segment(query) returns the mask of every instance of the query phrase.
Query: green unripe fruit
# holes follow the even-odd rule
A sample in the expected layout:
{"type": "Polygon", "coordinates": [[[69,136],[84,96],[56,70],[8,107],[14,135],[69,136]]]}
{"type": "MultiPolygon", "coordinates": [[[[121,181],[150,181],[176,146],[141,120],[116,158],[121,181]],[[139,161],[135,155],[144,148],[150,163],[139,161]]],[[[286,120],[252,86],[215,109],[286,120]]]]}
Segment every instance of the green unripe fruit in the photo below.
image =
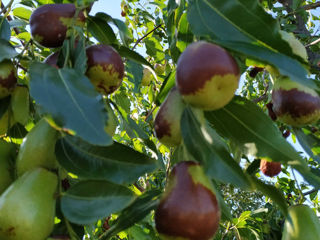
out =
{"type": "Polygon", "coordinates": [[[29,108],[30,105],[29,100],[29,91],[27,87],[20,86],[16,86],[14,90],[13,91],[11,98],[11,106],[14,120],[17,122],[21,123],[22,125],[26,125],[28,121],[30,109],[29,108]]]}
{"type": "Polygon", "coordinates": [[[87,63],[87,70],[86,74],[98,91],[102,94],[108,94],[112,93],[119,88],[122,82],[124,75],[124,65],[120,55],[111,46],[105,45],[94,45],[87,48],[86,52],[88,60],[87,63]]]}
{"type": "Polygon", "coordinates": [[[165,71],[165,65],[161,64],[155,64],[154,68],[157,75],[162,75],[165,71]]]}
{"type": "Polygon", "coordinates": [[[154,127],[156,136],[160,142],[167,146],[171,147],[179,145],[182,139],[181,134],[180,121],[185,105],[183,102],[180,94],[176,87],[173,87],[168,94],[164,101],[161,105],[159,110],[155,118],[154,127]]]}
{"type": "Polygon", "coordinates": [[[13,157],[14,148],[13,144],[11,144],[3,140],[0,140],[0,195],[2,194],[13,181],[13,166],[11,166],[11,160],[13,157]]]}
{"type": "Polygon", "coordinates": [[[301,239],[310,240],[320,240],[320,223],[319,219],[315,213],[311,208],[306,205],[296,205],[289,207],[288,215],[285,221],[284,228],[282,236],[282,240],[303,240],[301,239]]]}
{"type": "Polygon", "coordinates": [[[154,77],[153,74],[149,68],[144,68],[143,73],[143,77],[141,83],[142,86],[149,86],[154,77]]]}
{"type": "Polygon", "coordinates": [[[55,208],[55,194],[58,183],[58,179],[56,175],[42,168],[38,168],[27,172],[13,183],[0,197],[0,240],[44,240],[52,231],[54,226],[55,208]]]}
{"type": "Polygon", "coordinates": [[[105,105],[108,114],[108,118],[107,123],[105,129],[106,132],[111,136],[113,136],[115,132],[119,122],[118,123],[118,119],[115,114],[113,110],[109,104],[107,102],[105,105]]]}
{"type": "Polygon", "coordinates": [[[163,239],[182,240],[207,240],[212,239],[218,229],[221,215],[220,210],[210,179],[208,179],[200,165],[194,162],[189,161],[185,161],[179,163],[173,168],[168,180],[168,185],[157,209],[156,208],[155,217],[156,228],[162,238],[163,239]]]}
{"type": "Polygon", "coordinates": [[[30,18],[30,26],[31,34],[34,40],[44,47],[52,48],[61,47],[66,37],[68,26],[71,26],[73,24],[79,25],[83,25],[85,21],[85,17],[83,13],[84,12],[80,12],[76,21],[72,21],[76,13],[76,8],[74,4],[45,4],[36,9],[32,14],[30,18]]]}
{"type": "Polygon", "coordinates": [[[240,75],[239,68],[234,58],[224,49],[214,44],[202,41],[201,41],[190,44],[181,55],[178,61],[176,79],[176,84],[178,89],[186,103],[188,103],[193,106],[205,110],[213,110],[221,108],[231,101],[238,86],[240,75]]]}
{"type": "Polygon", "coordinates": [[[31,169],[41,167],[51,169],[56,168],[57,164],[55,154],[55,144],[58,137],[57,131],[49,125],[44,118],[39,121],[31,131],[27,134],[22,143],[17,157],[16,163],[17,175],[20,176],[31,169]]]}
{"type": "Polygon", "coordinates": [[[5,60],[0,63],[0,99],[1,99],[8,96],[12,93],[12,91],[16,85],[17,81],[16,73],[16,69],[12,62],[8,60],[5,60]]]}
{"type": "Polygon", "coordinates": [[[284,77],[276,80],[274,84],[272,95],[273,111],[276,115],[278,120],[289,125],[293,126],[298,127],[317,122],[320,117],[320,98],[315,90],[308,87],[302,85],[289,79],[289,78],[284,77]]]}

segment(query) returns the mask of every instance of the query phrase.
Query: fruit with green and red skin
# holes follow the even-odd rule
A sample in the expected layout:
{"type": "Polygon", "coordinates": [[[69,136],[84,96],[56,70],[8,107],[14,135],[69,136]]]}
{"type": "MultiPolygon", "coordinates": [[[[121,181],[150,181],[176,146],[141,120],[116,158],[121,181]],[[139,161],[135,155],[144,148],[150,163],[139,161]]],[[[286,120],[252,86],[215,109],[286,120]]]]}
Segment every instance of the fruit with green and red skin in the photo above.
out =
{"type": "Polygon", "coordinates": [[[108,94],[112,93],[119,88],[122,82],[124,75],[124,65],[121,57],[115,49],[110,46],[100,44],[102,45],[92,45],[86,49],[87,59],[87,70],[86,74],[98,91],[103,94],[108,94]]]}
{"type": "Polygon", "coordinates": [[[286,77],[283,77],[276,80],[273,87],[272,95],[273,111],[277,117],[277,120],[292,126],[299,127],[317,122],[320,117],[320,98],[316,91],[310,88],[293,81],[286,77]]]}
{"type": "Polygon", "coordinates": [[[183,101],[179,92],[176,87],[173,87],[168,94],[164,101],[161,105],[157,114],[156,115],[154,123],[155,134],[159,141],[165,145],[169,147],[173,147],[179,145],[182,139],[181,134],[180,120],[184,109],[185,109],[185,105],[183,101]]]}
{"type": "Polygon", "coordinates": [[[37,168],[27,172],[10,185],[0,197],[0,239],[11,240],[45,240],[53,230],[54,225],[56,202],[56,193],[58,185],[58,178],[54,173],[42,168],[37,168]]]}
{"type": "Polygon", "coordinates": [[[30,18],[30,28],[32,36],[35,41],[41,45],[45,47],[52,48],[61,47],[66,37],[67,28],[73,24],[79,25],[83,25],[85,21],[85,17],[82,11],[80,11],[77,20],[73,23],[73,19],[76,13],[76,8],[74,4],[45,4],[36,9],[32,14],[30,18]]]}
{"type": "Polygon", "coordinates": [[[282,236],[282,240],[303,240],[301,239],[310,240],[316,240],[320,239],[320,223],[319,219],[316,214],[309,206],[305,205],[295,205],[289,207],[288,211],[288,215],[285,221],[284,228],[282,236]]]}
{"type": "Polygon", "coordinates": [[[160,203],[155,212],[155,220],[156,228],[162,239],[204,240],[212,239],[218,229],[221,215],[220,209],[210,179],[208,179],[204,172],[202,167],[198,163],[190,161],[183,161],[174,166],[168,180],[168,184],[160,203]]]}
{"type": "Polygon", "coordinates": [[[0,63],[0,99],[4,98],[10,95],[15,87],[17,82],[16,69],[12,62],[9,60],[5,60],[0,63]]]}
{"type": "Polygon", "coordinates": [[[260,162],[260,169],[262,173],[266,176],[271,177],[273,177],[277,175],[281,172],[281,163],[279,162],[273,162],[265,159],[261,159],[260,162]]]}
{"type": "Polygon", "coordinates": [[[191,44],[186,48],[179,58],[177,66],[176,80],[176,84],[185,102],[195,107],[205,110],[213,110],[221,108],[231,101],[238,86],[240,75],[240,70],[234,58],[224,49],[214,44],[203,41],[199,41],[191,44]]]}

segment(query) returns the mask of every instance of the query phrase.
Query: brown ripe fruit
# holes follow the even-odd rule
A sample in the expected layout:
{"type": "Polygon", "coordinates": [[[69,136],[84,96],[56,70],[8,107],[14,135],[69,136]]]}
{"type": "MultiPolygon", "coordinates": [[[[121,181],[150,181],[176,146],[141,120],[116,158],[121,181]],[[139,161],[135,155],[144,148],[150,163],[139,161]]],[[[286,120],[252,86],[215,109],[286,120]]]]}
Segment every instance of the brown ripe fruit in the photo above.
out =
{"type": "Polygon", "coordinates": [[[283,77],[276,80],[274,84],[272,93],[273,111],[276,115],[278,120],[284,123],[288,124],[292,126],[299,127],[317,122],[320,117],[320,98],[316,91],[310,88],[293,81],[286,77],[283,77]]]}
{"type": "Polygon", "coordinates": [[[281,163],[279,162],[273,162],[263,159],[261,159],[260,164],[260,169],[263,174],[270,177],[273,177],[277,175],[281,172],[281,163]]]}
{"type": "Polygon", "coordinates": [[[126,16],[126,13],[123,9],[121,12],[121,16],[124,17],[126,16]]]}
{"type": "Polygon", "coordinates": [[[240,70],[234,58],[224,49],[214,44],[203,41],[199,41],[191,44],[187,47],[181,55],[178,61],[176,78],[176,82],[178,89],[186,102],[195,107],[205,110],[213,110],[221,108],[231,101],[238,86],[240,75],[240,70]]]}
{"type": "MultiPolygon", "coordinates": [[[[74,4],[45,4],[35,10],[32,14],[30,18],[30,28],[33,39],[41,45],[45,47],[52,48],[61,47],[66,37],[67,28],[72,24],[73,18],[76,13],[76,8],[74,4]]],[[[80,12],[77,20],[74,24],[80,25],[84,25],[85,17],[83,13],[84,12],[80,12]]]]}
{"type": "Polygon", "coordinates": [[[155,118],[154,126],[155,130],[155,134],[159,141],[165,145],[169,147],[173,147],[179,145],[181,141],[182,137],[181,136],[180,121],[185,105],[183,102],[180,94],[176,87],[173,87],[168,94],[165,100],[161,105],[159,110],[155,118]]]}
{"type": "Polygon", "coordinates": [[[55,52],[49,55],[44,61],[44,63],[48,63],[47,64],[58,69],[59,68],[57,64],[59,55],[59,51],[55,52]]]}
{"type": "Polygon", "coordinates": [[[163,240],[164,239],[202,240],[207,240],[212,239],[218,228],[221,215],[217,200],[210,180],[205,174],[202,168],[198,163],[190,161],[185,161],[179,163],[173,168],[168,180],[168,185],[165,192],[155,213],[155,220],[156,228],[163,240]]]}
{"type": "Polygon", "coordinates": [[[0,99],[4,98],[10,95],[16,85],[17,81],[16,73],[16,69],[12,62],[9,60],[5,60],[0,63],[0,99]]]}
{"type": "Polygon", "coordinates": [[[106,45],[94,45],[86,48],[87,59],[88,57],[87,66],[87,70],[86,74],[98,91],[103,94],[108,94],[112,93],[119,88],[122,82],[124,75],[124,65],[121,56],[117,52],[117,51],[110,46],[106,45]]]}

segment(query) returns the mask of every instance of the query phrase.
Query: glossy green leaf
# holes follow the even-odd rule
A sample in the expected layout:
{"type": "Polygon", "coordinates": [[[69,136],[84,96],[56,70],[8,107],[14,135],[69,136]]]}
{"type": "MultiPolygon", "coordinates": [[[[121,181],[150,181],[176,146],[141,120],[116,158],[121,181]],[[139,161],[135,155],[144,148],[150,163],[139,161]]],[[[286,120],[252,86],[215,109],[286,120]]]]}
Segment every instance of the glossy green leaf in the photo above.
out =
{"type": "Polygon", "coordinates": [[[26,8],[22,7],[18,7],[14,9],[13,10],[13,15],[18,18],[24,19],[25,20],[29,20],[30,17],[32,13],[32,11],[26,8]]]}
{"type": "Polygon", "coordinates": [[[72,222],[83,225],[93,223],[99,219],[108,216],[112,213],[115,213],[125,208],[134,198],[133,192],[126,187],[106,181],[90,180],[86,181],[82,181],[76,184],[65,193],[63,195],[61,199],[61,209],[65,217],[72,222]]]}
{"type": "Polygon", "coordinates": [[[88,29],[89,31],[92,35],[95,38],[102,44],[109,44],[116,43],[117,41],[116,37],[112,29],[106,21],[100,18],[96,17],[89,17],[87,18],[88,24],[88,29]]]}
{"type": "Polygon", "coordinates": [[[0,39],[0,62],[4,60],[5,59],[10,59],[15,57],[19,54],[15,51],[15,48],[7,41],[3,39],[0,39]]]}
{"type": "Polygon", "coordinates": [[[57,69],[46,64],[38,63],[31,63],[30,70],[30,93],[33,98],[42,108],[44,112],[50,114],[58,125],[71,130],[75,131],[77,135],[89,143],[97,145],[104,145],[104,146],[112,144],[112,138],[104,132],[105,123],[105,119],[107,119],[107,114],[104,108],[104,104],[101,96],[95,90],[89,79],[75,70],[71,69],[57,69]]]}
{"type": "Polygon", "coordinates": [[[282,136],[279,130],[269,117],[254,103],[241,97],[236,96],[230,103],[223,108],[215,111],[205,112],[205,115],[207,119],[220,134],[225,137],[231,139],[236,143],[246,148],[248,154],[259,157],[268,157],[274,161],[285,163],[288,163],[294,166],[301,166],[306,168],[307,166],[301,157],[295,150],[282,136]]]}
{"type": "Polygon", "coordinates": [[[203,165],[206,172],[213,179],[226,183],[230,183],[241,188],[250,189],[251,185],[247,177],[241,168],[231,156],[227,150],[225,144],[219,136],[215,132],[215,131],[208,126],[201,124],[191,109],[188,106],[184,111],[181,120],[181,126],[183,141],[189,153],[198,161],[203,165]]]}
{"type": "Polygon", "coordinates": [[[136,223],[140,221],[145,217],[153,210],[155,210],[159,203],[159,198],[161,191],[157,190],[152,190],[147,192],[140,196],[126,208],[124,210],[120,212],[119,216],[116,221],[106,233],[103,237],[102,239],[107,239],[116,234],[132,226],[136,223]]]}
{"type": "Polygon", "coordinates": [[[58,140],[56,147],[56,155],[60,165],[70,172],[82,178],[106,180],[117,183],[130,183],[136,181],[141,176],[156,169],[156,161],[146,155],[136,151],[129,147],[119,143],[115,142],[110,146],[106,147],[95,146],[87,143],[78,138],[69,136],[58,140]]]}
{"type": "Polygon", "coordinates": [[[0,23],[1,21],[0,30],[0,38],[8,41],[10,40],[11,34],[10,24],[8,23],[7,19],[2,19],[4,18],[0,17],[0,23]]]}
{"type": "Polygon", "coordinates": [[[316,161],[319,163],[320,163],[320,139],[313,134],[312,133],[309,129],[305,128],[300,129],[296,128],[294,130],[294,134],[295,134],[299,142],[302,147],[310,157],[311,157],[316,161]]]}
{"type": "Polygon", "coordinates": [[[156,101],[157,105],[160,105],[165,99],[170,90],[175,84],[176,71],[174,70],[167,76],[160,89],[160,91],[157,96],[156,99],[156,101]]]}

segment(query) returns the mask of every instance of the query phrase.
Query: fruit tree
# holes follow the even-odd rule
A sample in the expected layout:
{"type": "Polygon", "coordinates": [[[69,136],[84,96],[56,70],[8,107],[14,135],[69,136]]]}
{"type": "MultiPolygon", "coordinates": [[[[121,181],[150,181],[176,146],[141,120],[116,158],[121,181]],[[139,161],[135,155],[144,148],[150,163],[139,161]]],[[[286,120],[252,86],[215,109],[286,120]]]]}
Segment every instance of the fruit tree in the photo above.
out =
{"type": "Polygon", "coordinates": [[[7,0],[1,1],[0,47],[0,240],[80,240],[84,239],[165,240],[256,240],[320,240],[320,204],[318,191],[320,184],[320,1],[266,0],[119,0],[115,1],[93,0],[7,0]],[[118,12],[111,11],[116,5],[118,12]]]}

